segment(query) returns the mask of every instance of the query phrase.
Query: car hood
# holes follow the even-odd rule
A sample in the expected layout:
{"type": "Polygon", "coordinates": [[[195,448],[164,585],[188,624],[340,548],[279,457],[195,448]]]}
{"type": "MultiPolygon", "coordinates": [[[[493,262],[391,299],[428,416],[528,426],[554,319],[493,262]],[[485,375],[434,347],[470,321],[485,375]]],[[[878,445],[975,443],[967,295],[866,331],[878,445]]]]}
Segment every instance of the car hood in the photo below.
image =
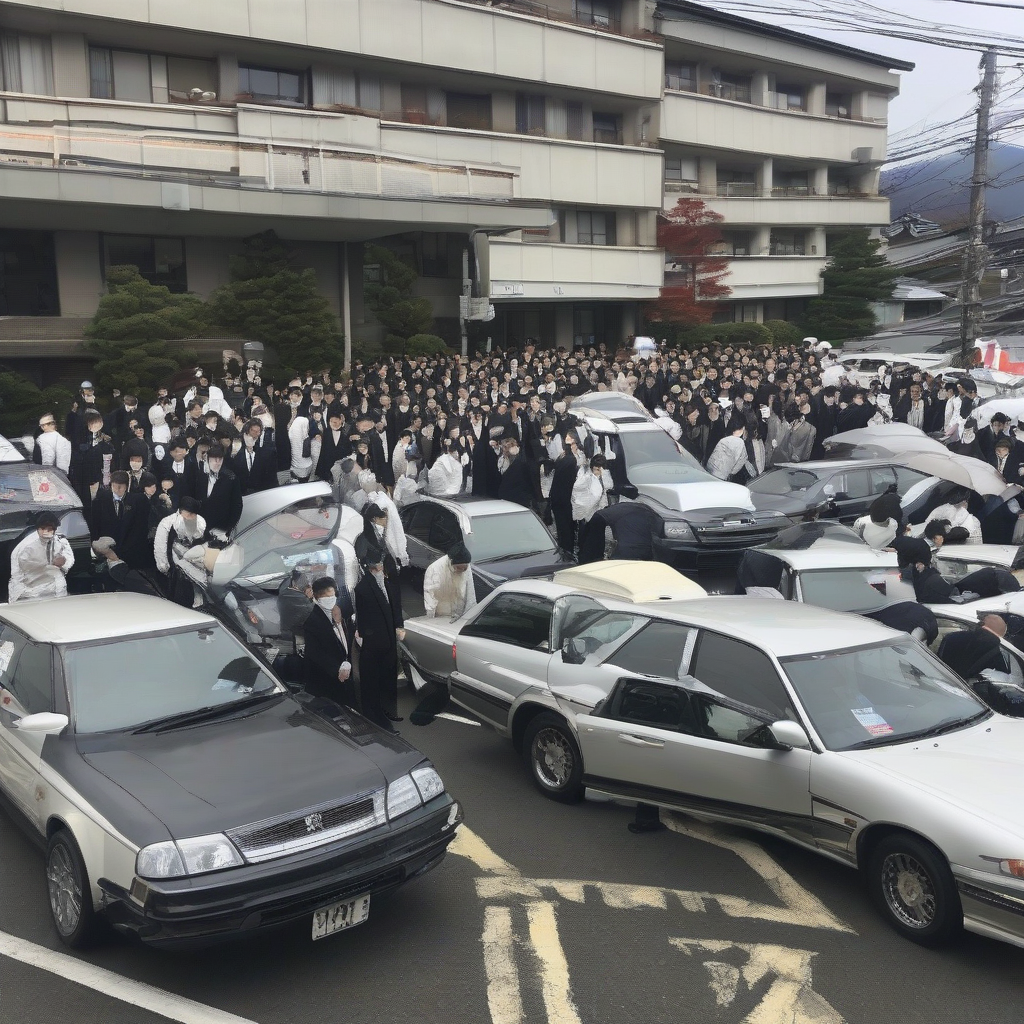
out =
{"type": "Polygon", "coordinates": [[[489,559],[475,560],[473,564],[476,572],[495,581],[502,582],[527,577],[539,577],[548,575],[575,564],[575,560],[557,551],[546,551],[518,556],[505,556],[489,559]]]}
{"type": "Polygon", "coordinates": [[[1008,718],[997,714],[975,726],[956,732],[925,740],[866,750],[844,752],[842,756],[886,774],[903,786],[910,786],[1024,837],[1024,805],[1021,801],[1020,779],[1024,773],[1024,720],[1008,718]]]}
{"type": "Polygon", "coordinates": [[[395,741],[361,718],[341,719],[340,725],[302,706],[297,700],[289,697],[242,717],[205,723],[156,734],[119,735],[115,745],[82,750],[83,759],[160,819],[174,839],[205,835],[327,803],[343,802],[347,797],[384,787],[387,774],[399,774],[409,769],[411,748],[396,736],[395,741]],[[403,762],[399,771],[392,773],[381,767],[391,760],[403,762]]]}
{"type": "Polygon", "coordinates": [[[796,497],[785,495],[764,494],[750,491],[754,507],[758,511],[779,511],[785,513],[801,513],[820,504],[817,500],[808,500],[807,495],[796,497]]]}
{"type": "Polygon", "coordinates": [[[741,485],[711,479],[706,481],[686,483],[646,483],[638,486],[639,491],[671,509],[683,512],[707,509],[734,509],[754,511],[755,507],[748,489],[741,485]]]}

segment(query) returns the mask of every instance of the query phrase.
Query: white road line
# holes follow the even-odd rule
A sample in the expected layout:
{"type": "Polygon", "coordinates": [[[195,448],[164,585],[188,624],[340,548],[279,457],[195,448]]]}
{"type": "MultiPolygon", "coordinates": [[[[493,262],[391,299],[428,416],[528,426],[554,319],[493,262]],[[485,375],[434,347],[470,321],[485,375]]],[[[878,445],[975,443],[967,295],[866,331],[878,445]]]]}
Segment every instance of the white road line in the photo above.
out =
{"type": "Polygon", "coordinates": [[[515,938],[513,932],[511,908],[489,906],[484,909],[484,926],[482,936],[484,963],[487,980],[487,998],[492,1024],[522,1024],[523,1014],[519,977],[514,955],[515,938]]]}
{"type": "Polygon", "coordinates": [[[4,932],[0,932],[0,955],[53,974],[118,1000],[154,1013],[181,1024],[256,1024],[250,1020],[121,976],[63,953],[52,950],[4,932]]]}
{"type": "Polygon", "coordinates": [[[554,904],[549,902],[532,902],[527,905],[531,945],[540,963],[543,999],[549,1024],[581,1024],[577,1009],[572,996],[568,965],[558,932],[554,904]]]}
{"type": "Polygon", "coordinates": [[[444,719],[462,724],[479,727],[482,724],[478,721],[472,720],[458,715],[446,712],[441,712],[434,717],[444,719]]]}

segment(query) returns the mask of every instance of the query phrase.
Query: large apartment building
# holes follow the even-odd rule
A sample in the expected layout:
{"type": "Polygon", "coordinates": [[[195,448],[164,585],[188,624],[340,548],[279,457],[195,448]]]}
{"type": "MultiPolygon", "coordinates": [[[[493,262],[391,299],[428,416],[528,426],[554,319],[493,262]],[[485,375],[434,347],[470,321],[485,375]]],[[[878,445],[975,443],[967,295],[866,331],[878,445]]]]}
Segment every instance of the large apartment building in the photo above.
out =
{"type": "Polygon", "coordinates": [[[131,262],[154,282],[204,295],[229,278],[229,261],[245,236],[272,228],[295,248],[356,342],[380,340],[383,332],[363,302],[363,284],[380,270],[365,258],[364,243],[377,240],[412,260],[420,274],[416,289],[433,301],[439,333],[458,345],[464,292],[495,307],[495,319],[471,324],[471,342],[620,343],[636,331],[641,303],[658,295],[666,265],[656,243],[657,213],[683,195],[698,195],[726,217],[733,297],[718,315],[742,320],[790,316],[816,291],[830,231],[851,224],[887,224],[888,204],[877,196],[877,168],[886,148],[885,109],[898,87],[899,62],[723,15],[693,4],[642,0],[0,0],[0,360],[29,367],[33,359],[74,356],[81,330],[103,294],[105,268],[131,262]]]}

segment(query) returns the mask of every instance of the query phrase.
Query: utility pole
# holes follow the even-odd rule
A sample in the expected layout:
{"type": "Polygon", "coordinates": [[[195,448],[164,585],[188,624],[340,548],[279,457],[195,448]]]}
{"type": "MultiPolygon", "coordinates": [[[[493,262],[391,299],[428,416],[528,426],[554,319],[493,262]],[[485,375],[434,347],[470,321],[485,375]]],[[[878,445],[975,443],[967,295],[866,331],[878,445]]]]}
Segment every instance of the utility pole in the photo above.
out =
{"type": "Polygon", "coordinates": [[[963,282],[961,300],[961,361],[964,366],[974,365],[974,342],[980,336],[982,316],[980,286],[987,266],[988,252],[984,239],[984,227],[986,216],[986,189],[989,171],[990,117],[996,91],[997,51],[989,47],[981,59],[982,79],[978,87],[979,101],[974,152],[974,164],[971,182],[969,239],[963,262],[963,282]]]}

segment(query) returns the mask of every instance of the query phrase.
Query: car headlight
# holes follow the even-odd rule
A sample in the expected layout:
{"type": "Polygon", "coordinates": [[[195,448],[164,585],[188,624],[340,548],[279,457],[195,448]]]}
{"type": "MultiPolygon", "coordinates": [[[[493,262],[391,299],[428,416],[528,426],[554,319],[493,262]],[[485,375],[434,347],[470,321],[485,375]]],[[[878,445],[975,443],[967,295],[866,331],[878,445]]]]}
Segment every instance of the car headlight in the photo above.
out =
{"type": "Polygon", "coordinates": [[[196,875],[242,866],[244,862],[234,845],[222,833],[200,837],[152,844],[139,851],[136,863],[136,873],[143,878],[162,879],[196,875]]]}
{"type": "Polygon", "coordinates": [[[445,792],[444,783],[434,768],[428,765],[412,770],[411,775],[416,784],[423,802],[427,803],[445,792]]]}
{"type": "Polygon", "coordinates": [[[998,862],[999,871],[1004,874],[1024,879],[1024,860],[1018,859],[1005,859],[998,862]]]}
{"type": "Polygon", "coordinates": [[[404,775],[387,786],[387,819],[392,820],[414,810],[422,804],[422,798],[412,775],[404,775]]]}
{"type": "Polygon", "coordinates": [[[692,529],[687,522],[676,520],[664,522],[664,533],[667,538],[678,540],[690,540],[694,539],[694,534],[692,529]]]}

